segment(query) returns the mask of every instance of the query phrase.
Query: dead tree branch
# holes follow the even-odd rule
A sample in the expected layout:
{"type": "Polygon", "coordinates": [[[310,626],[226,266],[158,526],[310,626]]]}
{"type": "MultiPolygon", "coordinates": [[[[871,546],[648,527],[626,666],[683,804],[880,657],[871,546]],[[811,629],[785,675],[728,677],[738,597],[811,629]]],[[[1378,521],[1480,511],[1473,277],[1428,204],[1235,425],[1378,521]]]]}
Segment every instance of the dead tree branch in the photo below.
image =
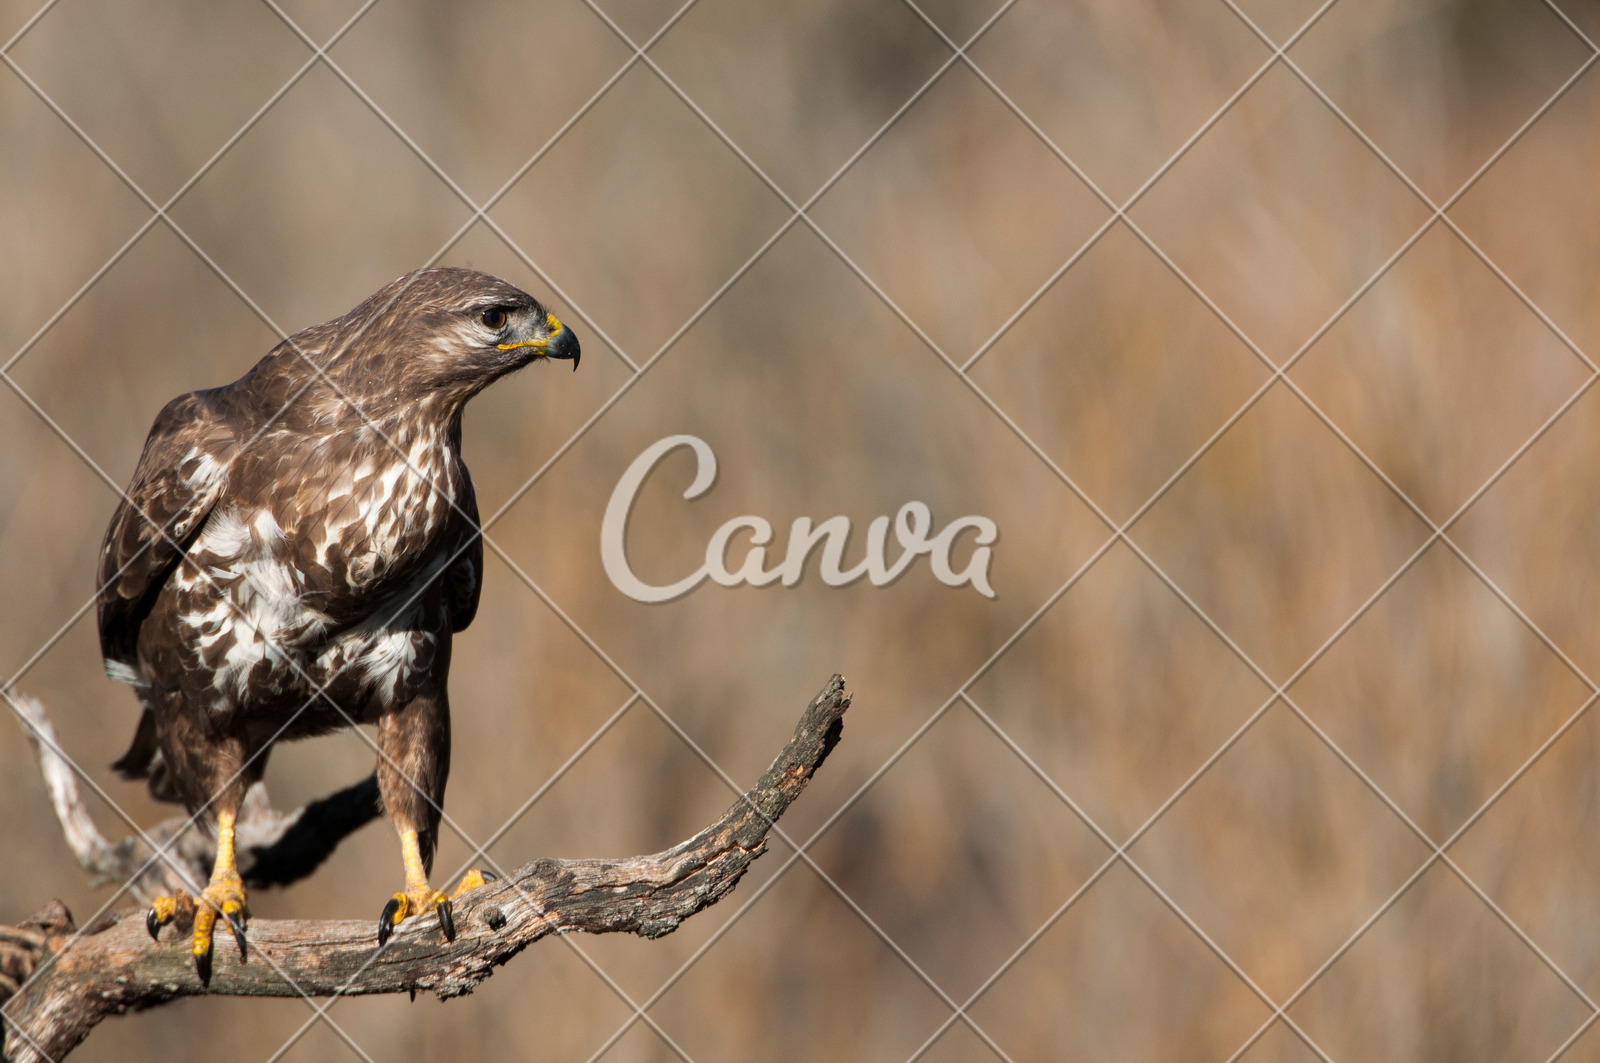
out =
{"type": "MultiPolygon", "coordinates": [[[[219,944],[209,990],[199,982],[181,931],[152,943],[136,908],[116,912],[78,934],[65,908],[57,901],[19,928],[0,927],[0,998],[15,993],[0,1009],[6,1021],[5,1059],[14,1063],[61,1059],[105,1017],[205,993],[256,996],[359,994],[430,991],[443,999],[470,992],[498,966],[547,934],[562,932],[630,932],[654,939],[732,891],[752,860],[765,851],[767,834],[837,742],[850,700],[837,674],[807,707],[794,734],[767,772],[715,824],[661,854],[623,859],[540,860],[518,868],[507,878],[460,896],[455,907],[456,941],[446,944],[433,917],[406,922],[382,950],[377,947],[372,921],[252,921],[248,928],[249,962],[229,944],[219,944]]],[[[102,839],[83,850],[96,854],[112,848],[102,839]]],[[[349,821],[332,816],[334,832],[349,821]]]]}
{"type": "MultiPolygon", "coordinates": [[[[129,891],[142,902],[183,889],[191,893],[208,880],[215,856],[215,839],[186,816],[175,816],[143,832],[113,844],[103,836],[84,805],[73,768],[63,755],[55,731],[39,701],[27,695],[7,696],[37,757],[41,773],[68,847],[97,883],[128,884],[129,891]],[[158,859],[151,843],[165,851],[158,859]]],[[[287,814],[272,809],[263,783],[257,783],[247,792],[236,826],[240,870],[248,888],[284,886],[311,873],[345,837],[380,815],[376,775],[287,814]]]]}

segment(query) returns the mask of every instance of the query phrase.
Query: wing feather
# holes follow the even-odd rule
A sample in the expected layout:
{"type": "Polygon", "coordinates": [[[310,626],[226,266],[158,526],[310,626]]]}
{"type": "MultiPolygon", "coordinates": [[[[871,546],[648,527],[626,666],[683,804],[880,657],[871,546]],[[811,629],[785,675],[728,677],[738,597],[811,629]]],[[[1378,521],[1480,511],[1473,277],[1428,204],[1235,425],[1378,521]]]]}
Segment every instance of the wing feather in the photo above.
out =
{"type": "Polygon", "coordinates": [[[463,489],[457,503],[470,521],[469,533],[471,538],[467,546],[447,569],[444,576],[452,631],[458,633],[466,629],[475,617],[482,586],[483,564],[483,546],[482,537],[478,530],[481,524],[470,474],[461,466],[463,489]]]}
{"type": "Polygon", "coordinates": [[[163,409],[153,425],[125,497],[112,517],[101,551],[99,567],[98,618],[102,650],[110,670],[125,677],[137,677],[137,645],[139,628],[160,590],[214,508],[227,483],[229,463],[237,448],[236,434],[219,415],[212,392],[196,392],[177,397],[163,409]]]}

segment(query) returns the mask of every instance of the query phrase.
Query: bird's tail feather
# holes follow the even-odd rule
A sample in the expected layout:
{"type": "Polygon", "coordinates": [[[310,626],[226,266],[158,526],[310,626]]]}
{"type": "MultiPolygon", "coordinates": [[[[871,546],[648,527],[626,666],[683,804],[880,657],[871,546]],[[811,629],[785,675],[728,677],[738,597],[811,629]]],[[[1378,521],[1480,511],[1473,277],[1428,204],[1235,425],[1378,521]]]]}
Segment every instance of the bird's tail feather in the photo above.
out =
{"type": "Polygon", "coordinates": [[[147,709],[142,712],[134,738],[126,753],[110,766],[125,780],[149,779],[154,762],[160,754],[157,738],[154,714],[147,709]]]}

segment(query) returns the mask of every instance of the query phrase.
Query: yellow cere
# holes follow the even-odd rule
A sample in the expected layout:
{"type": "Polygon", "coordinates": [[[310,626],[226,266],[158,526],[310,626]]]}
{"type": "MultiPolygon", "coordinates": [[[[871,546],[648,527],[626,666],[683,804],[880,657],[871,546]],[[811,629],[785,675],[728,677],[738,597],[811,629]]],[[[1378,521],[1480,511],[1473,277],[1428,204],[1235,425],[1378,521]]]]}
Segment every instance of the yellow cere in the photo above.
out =
{"type": "Polygon", "coordinates": [[[547,313],[547,322],[550,330],[548,337],[541,339],[532,339],[515,343],[497,345],[500,350],[509,350],[524,347],[533,347],[542,349],[562,331],[563,325],[552,315],[547,313]]]}

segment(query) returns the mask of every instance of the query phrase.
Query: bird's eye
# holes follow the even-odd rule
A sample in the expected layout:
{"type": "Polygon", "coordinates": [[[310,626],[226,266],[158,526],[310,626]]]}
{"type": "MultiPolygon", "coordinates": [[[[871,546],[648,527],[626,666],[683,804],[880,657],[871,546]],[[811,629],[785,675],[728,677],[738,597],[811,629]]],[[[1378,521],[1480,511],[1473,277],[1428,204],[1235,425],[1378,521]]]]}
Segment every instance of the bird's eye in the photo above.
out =
{"type": "Polygon", "coordinates": [[[504,307],[491,307],[480,312],[480,319],[484,326],[494,331],[498,331],[505,326],[508,316],[504,307]]]}

